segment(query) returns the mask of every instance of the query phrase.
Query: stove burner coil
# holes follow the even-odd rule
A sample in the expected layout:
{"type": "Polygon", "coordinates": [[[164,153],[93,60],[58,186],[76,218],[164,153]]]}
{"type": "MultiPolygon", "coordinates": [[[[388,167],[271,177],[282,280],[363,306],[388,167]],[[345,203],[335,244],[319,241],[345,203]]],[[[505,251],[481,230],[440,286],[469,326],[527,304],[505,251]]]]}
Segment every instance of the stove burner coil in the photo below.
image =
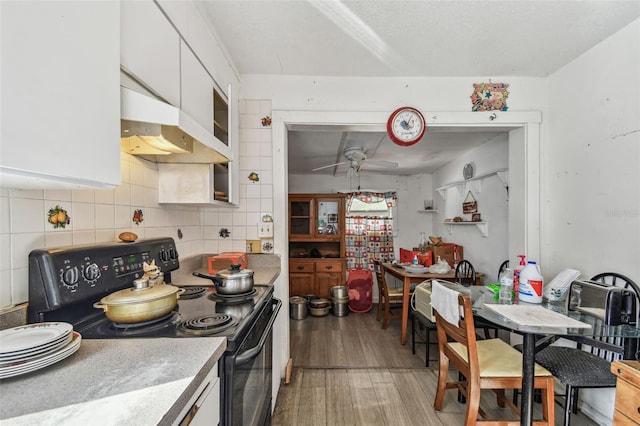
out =
{"type": "Polygon", "coordinates": [[[204,295],[206,291],[206,287],[196,286],[181,286],[180,288],[184,290],[183,293],[181,293],[179,298],[184,300],[191,299],[195,299],[204,295]]]}
{"type": "Polygon", "coordinates": [[[214,314],[208,315],[188,319],[180,323],[179,327],[184,333],[199,335],[208,335],[221,332],[237,324],[238,322],[236,318],[230,315],[218,313],[214,314]]]}

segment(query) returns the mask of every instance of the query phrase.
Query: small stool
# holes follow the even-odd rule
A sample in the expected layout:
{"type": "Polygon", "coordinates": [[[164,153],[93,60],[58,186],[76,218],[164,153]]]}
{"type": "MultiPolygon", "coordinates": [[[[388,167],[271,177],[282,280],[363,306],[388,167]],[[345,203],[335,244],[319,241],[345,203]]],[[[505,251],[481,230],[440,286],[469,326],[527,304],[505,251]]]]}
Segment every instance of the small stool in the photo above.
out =
{"type": "Polygon", "coordinates": [[[425,343],[426,349],[425,365],[428,369],[430,361],[438,361],[437,359],[433,360],[430,359],[430,344],[437,344],[437,341],[432,343],[430,340],[430,332],[436,330],[436,324],[429,319],[421,313],[415,310],[411,310],[410,315],[412,319],[411,323],[412,341],[412,353],[415,354],[416,334],[416,322],[424,326],[425,330],[425,340],[417,343],[425,343]]]}

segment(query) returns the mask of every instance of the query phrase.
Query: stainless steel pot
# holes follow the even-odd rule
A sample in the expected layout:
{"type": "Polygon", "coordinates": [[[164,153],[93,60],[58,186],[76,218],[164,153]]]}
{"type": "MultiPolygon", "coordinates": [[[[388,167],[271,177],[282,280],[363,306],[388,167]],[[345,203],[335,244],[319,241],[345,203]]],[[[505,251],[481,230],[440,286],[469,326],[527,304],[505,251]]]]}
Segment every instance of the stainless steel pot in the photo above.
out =
{"type": "Polygon", "coordinates": [[[219,294],[228,295],[235,295],[248,293],[252,291],[254,285],[253,278],[254,272],[248,269],[241,269],[239,264],[233,264],[230,269],[221,270],[214,275],[211,275],[198,272],[193,272],[193,275],[198,277],[205,278],[212,280],[219,294]]]}
{"type": "Polygon", "coordinates": [[[331,289],[331,294],[333,299],[340,299],[348,297],[348,289],[346,285],[340,285],[338,286],[332,286],[331,289]]]}
{"type": "Polygon", "coordinates": [[[328,306],[324,308],[315,308],[309,307],[308,310],[310,315],[312,316],[319,317],[327,316],[330,310],[330,306],[328,306]]]}
{"type": "Polygon", "coordinates": [[[300,320],[306,318],[308,313],[307,306],[307,302],[305,298],[298,296],[294,296],[289,299],[290,301],[290,318],[296,320],[300,320]]]}
{"type": "Polygon", "coordinates": [[[96,308],[103,309],[107,318],[114,322],[121,323],[135,323],[153,320],[168,314],[176,307],[179,296],[184,290],[171,285],[163,284],[149,286],[149,279],[146,277],[134,280],[134,287],[117,291],[104,297],[93,305],[96,308]]]}
{"type": "Polygon", "coordinates": [[[309,303],[309,307],[317,309],[321,309],[330,307],[330,300],[329,300],[325,298],[317,298],[309,300],[308,305],[309,303]]]}
{"type": "Polygon", "coordinates": [[[349,311],[348,306],[348,297],[344,299],[333,299],[332,304],[332,310],[334,315],[338,317],[342,317],[347,315],[349,311]]]}

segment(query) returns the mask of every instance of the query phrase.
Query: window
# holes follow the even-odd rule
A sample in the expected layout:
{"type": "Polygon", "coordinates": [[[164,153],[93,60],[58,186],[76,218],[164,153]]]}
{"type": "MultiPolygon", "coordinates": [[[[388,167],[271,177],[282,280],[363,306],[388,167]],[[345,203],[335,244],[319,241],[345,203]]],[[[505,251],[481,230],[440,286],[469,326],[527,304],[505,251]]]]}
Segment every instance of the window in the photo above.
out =
{"type": "Polygon", "coordinates": [[[362,216],[364,212],[368,216],[393,217],[392,212],[392,208],[388,206],[386,201],[384,198],[377,201],[366,202],[354,197],[348,207],[347,216],[362,216]]]}

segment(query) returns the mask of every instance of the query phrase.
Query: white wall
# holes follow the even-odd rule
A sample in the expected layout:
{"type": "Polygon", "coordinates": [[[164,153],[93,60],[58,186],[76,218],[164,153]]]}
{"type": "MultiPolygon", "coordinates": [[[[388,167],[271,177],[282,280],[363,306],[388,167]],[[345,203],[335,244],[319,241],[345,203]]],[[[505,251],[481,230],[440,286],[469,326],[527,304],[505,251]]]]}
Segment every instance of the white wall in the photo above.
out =
{"type": "Polygon", "coordinates": [[[640,164],[640,19],[631,24],[549,77],[550,106],[549,123],[550,138],[544,146],[545,204],[545,219],[544,242],[547,267],[552,273],[566,267],[578,268],[587,277],[606,270],[619,271],[640,282],[640,164]]]}
{"type": "Polygon", "coordinates": [[[428,120],[429,111],[471,111],[470,95],[474,92],[473,84],[488,81],[508,83],[510,92],[508,100],[509,111],[546,110],[547,100],[547,83],[545,78],[530,78],[487,76],[456,78],[349,78],[314,76],[243,75],[240,98],[257,99],[271,99],[273,110],[364,111],[386,111],[390,113],[400,106],[411,105],[421,110],[428,120]]]}
{"type": "MultiPolygon", "coordinates": [[[[445,242],[453,242],[463,246],[465,259],[470,261],[477,271],[485,273],[485,283],[496,282],[498,269],[501,263],[509,258],[508,241],[508,196],[506,188],[498,176],[494,175],[477,181],[468,182],[461,194],[455,186],[446,190],[446,201],[438,194],[438,202],[443,206],[434,218],[434,227],[445,242]],[[466,220],[471,220],[471,215],[462,213],[462,203],[467,196],[469,190],[478,203],[478,208],[482,221],[488,223],[488,236],[484,238],[478,228],[470,225],[450,227],[453,233],[449,234],[449,226],[441,224],[444,219],[459,216],[466,220]]],[[[502,169],[508,169],[508,135],[500,135],[458,158],[434,173],[434,187],[440,187],[450,183],[462,180],[462,169],[466,163],[474,163],[476,176],[502,169]]]]}
{"type": "MultiPolygon", "coordinates": [[[[542,235],[544,275],[549,278],[562,269],[569,267],[578,269],[587,278],[599,272],[616,271],[625,274],[640,284],[640,129],[640,20],[636,20],[549,77],[549,137],[543,146],[543,231],[542,235]]],[[[581,391],[581,397],[589,403],[583,409],[599,419],[602,424],[610,424],[614,401],[614,389],[581,391]]]]}

